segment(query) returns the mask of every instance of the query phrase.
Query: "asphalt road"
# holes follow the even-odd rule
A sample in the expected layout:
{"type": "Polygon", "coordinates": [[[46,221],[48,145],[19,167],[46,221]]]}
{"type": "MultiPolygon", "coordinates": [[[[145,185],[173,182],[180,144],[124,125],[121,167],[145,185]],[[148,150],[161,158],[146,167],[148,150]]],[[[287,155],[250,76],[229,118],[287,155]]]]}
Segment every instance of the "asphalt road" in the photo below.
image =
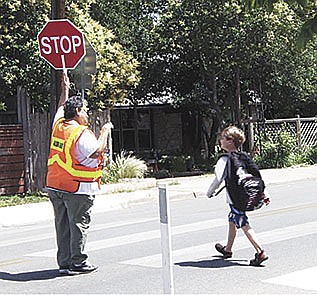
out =
{"type": "MultiPolygon", "coordinates": [[[[254,255],[254,251],[240,230],[233,249],[234,255],[231,259],[223,260],[214,249],[214,243],[225,241],[227,233],[227,217],[228,209],[222,192],[217,198],[209,199],[203,197],[175,200],[170,203],[171,211],[174,284],[176,294],[309,294],[317,294],[317,257],[316,253],[317,235],[317,193],[316,178],[288,183],[271,184],[269,187],[273,202],[267,207],[249,214],[250,221],[270,257],[263,267],[250,267],[248,262],[254,255]]],[[[161,294],[163,289],[161,262],[160,228],[157,201],[135,205],[125,209],[95,213],[87,245],[91,262],[100,266],[97,273],[67,277],[58,275],[55,259],[55,245],[54,230],[52,220],[29,225],[12,226],[1,228],[0,235],[1,258],[0,263],[0,294],[161,294]]]]}

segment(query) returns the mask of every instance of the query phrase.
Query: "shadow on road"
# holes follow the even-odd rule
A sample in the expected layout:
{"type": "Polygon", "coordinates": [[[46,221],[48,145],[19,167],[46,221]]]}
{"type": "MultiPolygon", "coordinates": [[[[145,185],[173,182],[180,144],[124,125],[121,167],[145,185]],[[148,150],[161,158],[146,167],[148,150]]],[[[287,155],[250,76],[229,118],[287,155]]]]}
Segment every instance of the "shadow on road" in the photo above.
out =
{"type": "Polygon", "coordinates": [[[58,271],[57,269],[47,269],[49,270],[29,271],[31,272],[14,273],[0,272],[0,280],[17,281],[26,282],[26,281],[47,280],[56,278],[61,276],[58,271]]]}
{"type": "Polygon", "coordinates": [[[212,256],[218,258],[209,260],[194,261],[190,261],[178,262],[174,264],[182,267],[186,267],[207,268],[220,268],[236,266],[249,266],[249,261],[244,259],[223,259],[222,256],[212,256]]]}

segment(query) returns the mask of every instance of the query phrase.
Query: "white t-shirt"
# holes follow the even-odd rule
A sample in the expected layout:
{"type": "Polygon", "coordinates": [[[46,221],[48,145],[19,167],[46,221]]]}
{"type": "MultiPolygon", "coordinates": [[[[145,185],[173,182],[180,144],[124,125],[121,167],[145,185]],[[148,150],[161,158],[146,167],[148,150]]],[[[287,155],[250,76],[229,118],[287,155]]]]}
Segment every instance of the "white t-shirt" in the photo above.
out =
{"type": "MultiPolygon", "coordinates": [[[[226,167],[228,159],[227,155],[222,157],[220,157],[215,166],[215,170],[214,171],[215,177],[209,188],[207,192],[207,196],[208,196],[212,195],[224,180],[227,175],[226,176],[227,171],[226,167]]],[[[226,195],[227,203],[232,204],[232,202],[228,191],[226,188],[226,195]]]]}
{"type": "MultiPolygon", "coordinates": [[[[99,143],[96,137],[93,133],[86,129],[83,132],[79,138],[76,144],[74,153],[77,160],[83,165],[87,167],[94,168],[98,167],[99,163],[98,159],[89,158],[99,147],[99,143]]],[[[75,194],[83,194],[94,195],[99,189],[97,182],[80,182],[79,189],[75,194]]]]}

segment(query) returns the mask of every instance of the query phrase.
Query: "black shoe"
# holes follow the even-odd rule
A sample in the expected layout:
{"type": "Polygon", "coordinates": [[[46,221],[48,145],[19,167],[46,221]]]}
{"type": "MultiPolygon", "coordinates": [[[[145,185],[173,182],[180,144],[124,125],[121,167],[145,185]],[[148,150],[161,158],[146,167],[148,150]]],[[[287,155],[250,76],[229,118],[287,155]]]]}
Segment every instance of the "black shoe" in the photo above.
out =
{"type": "Polygon", "coordinates": [[[88,273],[93,272],[98,270],[98,267],[93,265],[88,262],[84,262],[80,264],[72,264],[70,267],[70,272],[73,273],[88,273]]]}
{"type": "Polygon", "coordinates": [[[250,266],[259,266],[261,263],[269,258],[264,251],[263,249],[260,253],[256,253],[255,255],[255,259],[250,260],[250,266]]]}
{"type": "Polygon", "coordinates": [[[226,258],[231,258],[233,254],[232,252],[228,251],[225,250],[225,246],[220,245],[222,244],[217,243],[215,246],[216,250],[222,254],[223,254],[223,257],[226,258]]]}

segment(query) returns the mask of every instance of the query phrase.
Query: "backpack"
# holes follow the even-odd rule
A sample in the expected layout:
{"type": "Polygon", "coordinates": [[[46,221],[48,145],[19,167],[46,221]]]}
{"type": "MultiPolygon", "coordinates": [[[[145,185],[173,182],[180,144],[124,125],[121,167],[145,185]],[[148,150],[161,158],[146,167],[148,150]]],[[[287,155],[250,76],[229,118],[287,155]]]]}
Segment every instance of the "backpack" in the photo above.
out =
{"type": "Polygon", "coordinates": [[[233,202],[234,207],[241,211],[252,211],[260,208],[263,206],[265,197],[264,192],[265,186],[264,182],[261,177],[258,167],[255,163],[246,153],[240,152],[230,152],[228,154],[226,186],[229,192],[231,198],[233,202]],[[240,180],[237,172],[240,167],[248,174],[240,180]]]}

